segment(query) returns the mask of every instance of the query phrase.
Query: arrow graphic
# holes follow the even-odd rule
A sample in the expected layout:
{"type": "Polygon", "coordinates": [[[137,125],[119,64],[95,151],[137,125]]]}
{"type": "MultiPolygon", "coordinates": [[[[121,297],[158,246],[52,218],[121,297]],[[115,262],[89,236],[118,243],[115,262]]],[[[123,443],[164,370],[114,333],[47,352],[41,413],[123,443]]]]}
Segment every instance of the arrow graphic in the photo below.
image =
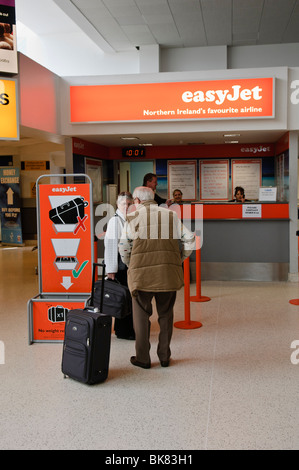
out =
{"type": "Polygon", "coordinates": [[[7,204],[9,205],[13,205],[13,198],[14,192],[10,187],[7,191],[7,204]]]}
{"type": "Polygon", "coordinates": [[[63,277],[63,282],[60,284],[67,290],[74,284],[71,281],[71,277],[69,276],[65,276],[67,277],[63,277]]]}

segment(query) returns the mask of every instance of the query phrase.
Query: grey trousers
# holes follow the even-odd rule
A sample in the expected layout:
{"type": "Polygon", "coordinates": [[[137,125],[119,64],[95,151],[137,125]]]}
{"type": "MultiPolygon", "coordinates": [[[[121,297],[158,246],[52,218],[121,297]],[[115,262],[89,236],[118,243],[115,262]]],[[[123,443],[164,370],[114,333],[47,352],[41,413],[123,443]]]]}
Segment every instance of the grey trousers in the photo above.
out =
{"type": "Polygon", "coordinates": [[[151,328],[150,317],[152,314],[152,299],[155,298],[160,330],[158,342],[157,353],[160,361],[168,361],[171,354],[170,345],[173,329],[173,309],[176,298],[176,291],[170,292],[150,292],[138,291],[136,296],[132,296],[133,316],[133,322],[136,338],[135,346],[136,350],[136,359],[141,362],[147,364],[151,362],[150,357],[150,326],[151,328]]]}

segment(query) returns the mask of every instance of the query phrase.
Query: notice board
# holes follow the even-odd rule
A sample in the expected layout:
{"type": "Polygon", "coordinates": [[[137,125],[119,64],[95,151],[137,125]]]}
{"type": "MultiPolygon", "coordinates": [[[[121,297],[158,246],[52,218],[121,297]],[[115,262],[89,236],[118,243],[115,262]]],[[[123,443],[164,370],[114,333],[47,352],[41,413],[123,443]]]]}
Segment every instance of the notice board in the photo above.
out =
{"type": "Polygon", "coordinates": [[[205,160],[200,160],[200,200],[205,201],[219,201],[228,199],[229,189],[229,160],[222,159],[220,160],[213,160],[209,161],[205,160]]]}
{"type": "Polygon", "coordinates": [[[196,160],[188,160],[190,161],[182,160],[168,160],[168,198],[171,199],[175,189],[180,189],[183,195],[182,198],[184,200],[193,201],[197,199],[197,187],[196,183],[197,177],[197,164],[196,160]]]}
{"type": "Polygon", "coordinates": [[[259,200],[259,189],[262,184],[262,159],[246,159],[244,160],[232,160],[232,198],[233,196],[235,187],[240,186],[244,188],[245,194],[245,198],[251,200],[259,200]]]}

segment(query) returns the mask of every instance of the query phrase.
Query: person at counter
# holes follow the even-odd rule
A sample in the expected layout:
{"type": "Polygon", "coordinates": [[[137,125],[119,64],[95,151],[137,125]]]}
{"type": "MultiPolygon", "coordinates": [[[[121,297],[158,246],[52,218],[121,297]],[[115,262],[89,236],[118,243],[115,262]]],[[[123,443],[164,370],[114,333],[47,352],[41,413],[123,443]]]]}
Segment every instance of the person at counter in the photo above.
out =
{"type": "Polygon", "coordinates": [[[143,182],[143,186],[146,187],[147,187],[153,190],[155,194],[155,198],[154,199],[157,203],[158,205],[165,204],[170,205],[172,201],[171,200],[167,200],[163,198],[162,198],[156,193],[157,181],[157,175],[152,173],[147,173],[144,177],[143,182]]]}
{"type": "Polygon", "coordinates": [[[234,194],[234,199],[229,201],[229,202],[233,202],[240,203],[246,202],[249,200],[245,199],[245,192],[243,187],[239,186],[238,185],[235,189],[234,194]]]}
{"type": "Polygon", "coordinates": [[[183,194],[181,190],[179,189],[175,189],[173,192],[173,203],[180,204],[184,201],[182,201],[182,196],[183,194]]]}

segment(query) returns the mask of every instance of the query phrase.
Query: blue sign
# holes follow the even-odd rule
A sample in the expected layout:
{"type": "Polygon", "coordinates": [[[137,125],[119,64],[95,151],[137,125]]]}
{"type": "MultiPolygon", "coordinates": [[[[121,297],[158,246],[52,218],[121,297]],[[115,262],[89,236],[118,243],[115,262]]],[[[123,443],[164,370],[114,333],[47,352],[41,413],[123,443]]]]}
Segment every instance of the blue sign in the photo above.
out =
{"type": "Polygon", "coordinates": [[[2,167],[0,170],[0,200],[1,222],[1,233],[2,243],[9,244],[19,245],[23,243],[22,238],[21,216],[20,199],[20,172],[19,168],[9,167],[2,167]]]}

